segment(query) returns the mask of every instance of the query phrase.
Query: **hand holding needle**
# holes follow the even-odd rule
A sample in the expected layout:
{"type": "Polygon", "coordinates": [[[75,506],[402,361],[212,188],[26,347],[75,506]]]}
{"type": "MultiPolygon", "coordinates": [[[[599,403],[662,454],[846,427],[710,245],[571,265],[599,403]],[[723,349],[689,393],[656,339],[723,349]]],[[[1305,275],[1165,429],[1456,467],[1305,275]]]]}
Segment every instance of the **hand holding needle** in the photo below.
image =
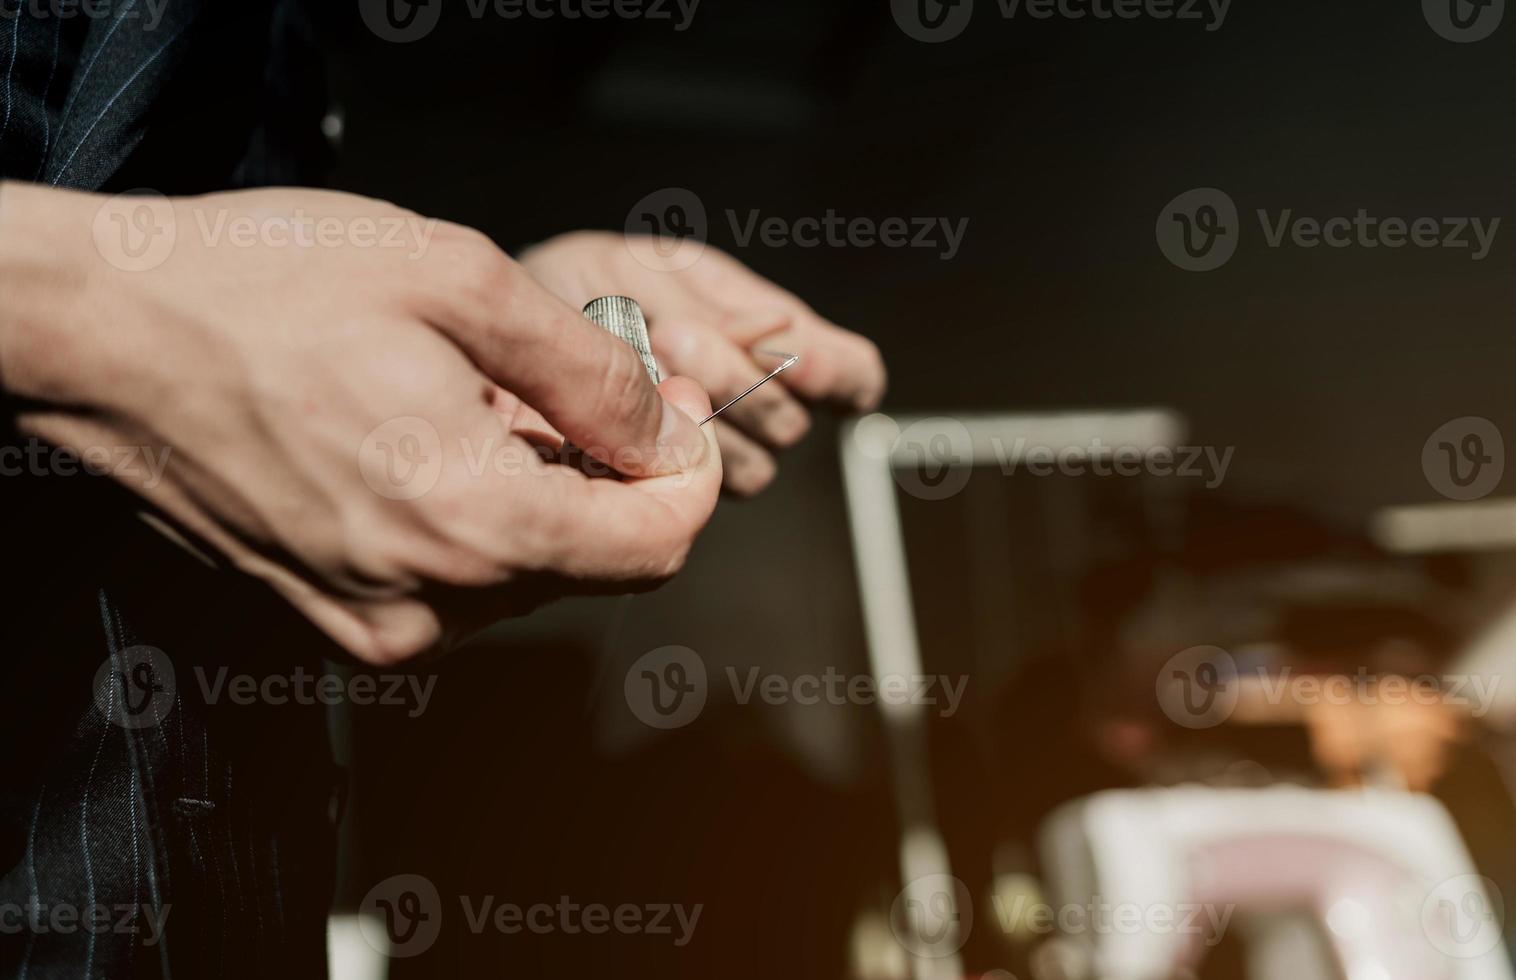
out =
{"type": "MultiPolygon", "coordinates": [[[[600,297],[589,302],[583,309],[585,317],[633,348],[641,359],[650,379],[656,384],[661,380],[657,364],[653,356],[645,318],[639,305],[632,298],[612,295],[600,297]]],[[[800,355],[784,352],[759,350],[753,353],[785,359],[778,367],[715,410],[699,424],[706,424],[758,388],[798,362],[800,355]]]]}

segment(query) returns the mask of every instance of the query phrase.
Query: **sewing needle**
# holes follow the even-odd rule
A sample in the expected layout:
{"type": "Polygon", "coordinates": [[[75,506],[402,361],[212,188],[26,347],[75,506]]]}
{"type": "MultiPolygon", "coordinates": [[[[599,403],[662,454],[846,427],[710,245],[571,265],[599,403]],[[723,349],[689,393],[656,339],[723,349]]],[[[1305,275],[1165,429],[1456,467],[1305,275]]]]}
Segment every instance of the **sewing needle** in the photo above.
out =
{"type": "Polygon", "coordinates": [[[798,362],[800,355],[781,352],[759,351],[763,353],[786,358],[781,364],[762,378],[718,408],[698,424],[704,425],[724,412],[733,405],[761,386],[798,362]]]}

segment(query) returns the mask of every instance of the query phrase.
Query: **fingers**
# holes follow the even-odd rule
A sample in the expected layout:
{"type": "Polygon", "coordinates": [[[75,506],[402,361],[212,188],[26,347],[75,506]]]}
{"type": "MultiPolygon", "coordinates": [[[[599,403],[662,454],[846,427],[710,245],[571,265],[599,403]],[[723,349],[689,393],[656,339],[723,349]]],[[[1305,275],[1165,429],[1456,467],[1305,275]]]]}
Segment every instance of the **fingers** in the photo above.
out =
{"type": "MultiPolygon", "coordinates": [[[[717,328],[695,320],[679,318],[660,322],[653,335],[655,348],[661,360],[678,372],[701,378],[709,390],[712,402],[719,406],[740,394],[769,373],[748,352],[735,344],[717,328]]],[[[765,384],[725,411],[721,419],[767,446],[781,448],[795,445],[810,428],[809,414],[791,393],[779,384],[765,384]]]]}
{"type": "Polygon", "coordinates": [[[490,406],[507,430],[534,446],[549,450],[557,450],[563,443],[563,436],[553,428],[540,413],[513,394],[493,385],[490,406]]]}
{"type": "MultiPolygon", "coordinates": [[[[788,317],[788,328],[764,340],[765,345],[803,355],[799,363],[780,378],[785,387],[809,400],[837,404],[855,411],[873,410],[881,400],[888,380],[879,350],[870,340],[825,320],[795,295],[770,282],[730,256],[710,248],[690,271],[689,285],[717,309],[740,309],[756,323],[766,317],[788,317]]],[[[735,337],[745,347],[752,343],[735,337]]]]}
{"type": "Polygon", "coordinates": [[[802,354],[800,362],[779,377],[786,387],[808,399],[838,404],[854,411],[871,411],[881,402],[887,383],[887,376],[882,357],[876,345],[862,336],[843,329],[808,311],[805,315],[796,315],[796,327],[771,339],[773,345],[802,354]]]}
{"type": "Polygon", "coordinates": [[[477,233],[455,228],[430,251],[432,279],[421,301],[424,315],[458,345],[488,377],[538,410],[550,425],[592,457],[632,477],[677,473],[680,459],[698,463],[707,443],[694,421],[665,402],[655,390],[635,353],[538,285],[515,262],[477,233]]]}
{"type": "Polygon", "coordinates": [[[739,496],[746,497],[754,496],[766,489],[776,476],[777,466],[774,456],[760,445],[720,419],[716,419],[707,426],[715,428],[725,474],[724,480],[726,489],[739,496]]]}
{"type": "MultiPolygon", "coordinates": [[[[674,574],[682,565],[695,537],[714,511],[722,480],[722,461],[714,432],[699,431],[706,444],[697,463],[676,474],[628,481],[595,480],[567,467],[549,466],[526,488],[534,497],[529,510],[538,516],[540,526],[557,529],[551,540],[545,543],[543,569],[597,586],[608,584],[646,585],[656,583],[674,574]]],[[[675,377],[659,387],[665,398],[689,420],[709,414],[710,402],[696,383],[675,377]]]]}

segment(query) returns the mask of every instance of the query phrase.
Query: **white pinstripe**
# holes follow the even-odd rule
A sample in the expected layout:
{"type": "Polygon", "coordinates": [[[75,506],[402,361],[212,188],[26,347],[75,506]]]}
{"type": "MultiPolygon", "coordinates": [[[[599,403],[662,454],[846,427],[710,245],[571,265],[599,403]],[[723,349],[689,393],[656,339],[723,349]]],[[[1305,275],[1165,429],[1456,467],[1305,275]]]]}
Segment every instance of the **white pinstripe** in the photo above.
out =
{"type": "Polygon", "coordinates": [[[84,145],[97,126],[146,69],[172,44],[185,32],[186,25],[178,30],[153,52],[131,75],[104,106],[100,113],[85,131],[70,153],[58,172],[48,183],[56,186],[63,179],[78,152],[84,145]]]}
{"type": "Polygon", "coordinates": [[[62,17],[54,18],[55,26],[52,60],[47,81],[41,97],[41,112],[44,129],[44,142],[39,158],[37,168],[32,178],[34,182],[40,178],[45,167],[51,147],[50,115],[47,103],[56,73],[61,39],[62,17]]]}
{"type": "MultiPolygon", "coordinates": [[[[6,75],[5,98],[5,113],[3,123],[0,123],[0,141],[2,141],[8,128],[12,112],[13,92],[13,75],[19,47],[19,26],[22,13],[18,10],[13,21],[11,53],[6,75]]],[[[0,0],[1,3],[9,0],[0,0]]]]}

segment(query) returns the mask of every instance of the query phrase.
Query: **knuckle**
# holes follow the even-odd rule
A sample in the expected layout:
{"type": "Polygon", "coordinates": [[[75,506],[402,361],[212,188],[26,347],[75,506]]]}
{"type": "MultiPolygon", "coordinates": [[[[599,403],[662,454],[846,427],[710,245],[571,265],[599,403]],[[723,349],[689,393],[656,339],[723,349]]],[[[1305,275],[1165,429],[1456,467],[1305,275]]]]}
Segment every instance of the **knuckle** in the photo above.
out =
{"type": "Polygon", "coordinates": [[[514,288],[519,272],[518,264],[495,245],[489,237],[473,229],[461,228],[433,247],[439,275],[458,300],[476,311],[498,309],[502,297],[514,288]]]}
{"type": "Polygon", "coordinates": [[[611,419],[630,418],[649,408],[649,399],[657,396],[640,361],[627,345],[615,343],[606,348],[608,355],[603,362],[595,404],[595,417],[611,419]]]}
{"type": "Polygon", "coordinates": [[[436,647],[442,640],[441,625],[437,618],[418,607],[387,611],[380,623],[369,623],[359,642],[359,648],[350,651],[360,660],[372,666],[381,667],[395,666],[417,657],[436,647]]]}
{"type": "MultiPolygon", "coordinates": [[[[500,513],[499,502],[483,498],[473,480],[456,480],[438,485],[426,502],[424,517],[426,529],[415,546],[409,567],[424,581],[448,587],[475,589],[498,585],[510,577],[512,548],[498,530],[490,526],[489,517],[500,513]]],[[[518,524],[530,524],[523,516],[518,524]]]]}
{"type": "Polygon", "coordinates": [[[778,400],[771,412],[767,428],[771,443],[778,448],[790,448],[801,442],[809,432],[812,426],[810,414],[789,400],[778,400]]]}

